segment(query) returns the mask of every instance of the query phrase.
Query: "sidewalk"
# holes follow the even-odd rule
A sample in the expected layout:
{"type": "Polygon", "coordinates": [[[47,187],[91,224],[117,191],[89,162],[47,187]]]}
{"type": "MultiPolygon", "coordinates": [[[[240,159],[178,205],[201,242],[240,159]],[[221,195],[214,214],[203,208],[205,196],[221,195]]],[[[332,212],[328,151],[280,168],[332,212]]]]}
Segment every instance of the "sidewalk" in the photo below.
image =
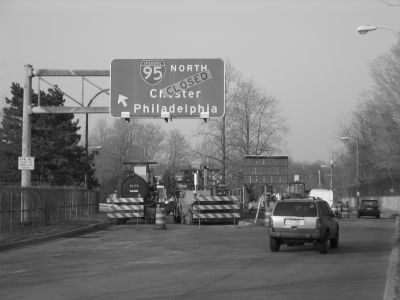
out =
{"type": "Polygon", "coordinates": [[[105,214],[96,214],[98,215],[87,217],[81,217],[76,220],[74,220],[61,224],[47,226],[43,227],[31,228],[28,225],[25,230],[17,232],[0,234],[0,251],[28,245],[45,241],[57,238],[71,236],[103,229],[112,224],[105,214]]]}

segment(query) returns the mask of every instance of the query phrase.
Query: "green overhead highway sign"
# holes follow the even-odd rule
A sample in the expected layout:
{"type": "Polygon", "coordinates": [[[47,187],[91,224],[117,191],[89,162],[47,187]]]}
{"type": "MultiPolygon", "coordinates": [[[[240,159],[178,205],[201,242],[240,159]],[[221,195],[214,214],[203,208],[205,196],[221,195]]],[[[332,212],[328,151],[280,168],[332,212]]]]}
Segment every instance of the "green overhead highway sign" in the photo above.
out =
{"type": "Polygon", "coordinates": [[[218,118],[223,116],[225,112],[225,72],[223,60],[219,59],[114,59],[111,63],[111,115],[115,117],[132,118],[158,118],[167,115],[172,118],[218,118]]]}

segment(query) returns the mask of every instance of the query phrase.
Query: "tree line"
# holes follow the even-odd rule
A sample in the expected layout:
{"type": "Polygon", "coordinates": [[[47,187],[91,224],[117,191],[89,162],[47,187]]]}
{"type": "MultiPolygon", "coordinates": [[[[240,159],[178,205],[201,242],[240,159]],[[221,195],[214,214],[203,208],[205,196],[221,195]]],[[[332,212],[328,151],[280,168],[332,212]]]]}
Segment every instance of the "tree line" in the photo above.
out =
{"type": "MultiPolygon", "coordinates": [[[[178,130],[166,132],[158,125],[153,122],[133,119],[128,122],[118,119],[110,124],[103,120],[97,123],[95,132],[91,134],[90,144],[102,146],[101,150],[87,155],[86,150],[80,143],[79,124],[72,114],[54,114],[32,115],[32,154],[35,158],[35,169],[32,173],[32,185],[51,185],[84,186],[85,176],[89,179],[88,187],[93,188],[100,186],[116,189],[124,176],[124,162],[135,161],[156,161],[155,171],[162,174],[167,173],[172,176],[182,169],[194,168],[205,165],[215,170],[216,176],[223,185],[234,185],[241,181],[241,161],[245,154],[270,155],[280,151],[287,129],[285,123],[279,112],[279,103],[276,98],[257,88],[252,81],[243,79],[242,75],[228,62],[226,66],[226,112],[223,118],[199,123],[197,132],[199,143],[193,144],[178,130]]],[[[5,162],[0,165],[0,181],[4,184],[18,184],[20,180],[20,172],[17,168],[17,162],[21,152],[23,88],[17,83],[12,83],[11,90],[12,97],[5,100],[0,129],[0,158],[5,162]]],[[[47,92],[40,91],[41,105],[63,106],[65,101],[61,92],[49,88],[47,92]]],[[[33,91],[32,106],[38,105],[38,94],[33,91]]]]}
{"type": "MultiPolygon", "coordinates": [[[[97,123],[95,132],[91,134],[91,144],[102,146],[101,151],[87,154],[80,142],[79,125],[72,114],[42,115],[32,115],[32,154],[36,160],[36,167],[32,175],[32,184],[83,186],[86,177],[91,188],[102,186],[110,190],[118,188],[118,184],[124,176],[124,162],[135,161],[156,161],[155,172],[172,176],[180,170],[206,165],[213,170],[221,184],[233,187],[242,185],[242,163],[244,155],[271,155],[284,153],[285,134],[288,130],[286,122],[282,116],[277,98],[260,89],[250,80],[244,79],[242,74],[227,61],[226,65],[225,86],[225,115],[219,119],[209,119],[206,123],[199,121],[197,129],[197,141],[194,145],[178,130],[167,132],[154,122],[133,119],[128,123],[119,119],[110,124],[103,120],[97,123]]],[[[344,150],[335,152],[333,172],[334,176],[333,185],[335,189],[343,191],[350,185],[354,186],[387,180],[393,184],[400,179],[400,93],[400,39],[388,53],[375,59],[371,66],[371,74],[374,84],[372,88],[361,93],[358,105],[354,111],[349,113],[338,129],[338,136],[347,137],[344,150]],[[359,175],[356,183],[357,161],[359,175]]],[[[16,167],[21,151],[21,139],[23,88],[17,83],[11,83],[11,98],[5,98],[5,106],[1,114],[0,139],[0,181],[4,184],[19,184],[20,172],[16,167]]],[[[297,162],[290,160],[290,177],[296,174],[312,188],[318,186],[329,187],[329,171],[320,169],[323,162],[297,162]]],[[[63,95],[57,90],[50,89],[46,92],[40,91],[41,104],[46,105],[64,105],[63,95]]],[[[32,105],[38,105],[38,95],[34,92],[32,105]]]]}
{"type": "MultiPolygon", "coordinates": [[[[400,190],[400,39],[398,39],[389,52],[374,59],[370,65],[370,74],[374,84],[370,89],[361,92],[355,110],[346,114],[337,130],[336,138],[343,141],[343,147],[339,150],[334,151],[333,160],[333,188],[341,195],[355,196],[357,188],[361,195],[399,194],[400,190]]],[[[306,182],[308,187],[317,187],[321,184],[323,188],[330,188],[330,170],[320,167],[327,162],[319,161],[309,163],[292,161],[290,174],[301,174],[302,180],[306,182]],[[316,180],[321,173],[320,182],[316,180]]]]}
{"type": "MultiPolygon", "coordinates": [[[[362,92],[356,109],[348,115],[338,130],[338,135],[350,138],[345,140],[345,150],[338,154],[338,165],[341,172],[340,177],[344,180],[339,184],[344,188],[344,182],[350,183],[354,186],[365,186],[382,183],[389,181],[389,189],[396,187],[398,193],[400,189],[400,38],[392,47],[389,52],[376,58],[370,65],[370,73],[374,84],[371,89],[362,92]],[[356,182],[357,174],[356,164],[358,164],[358,176],[359,182],[356,182]]],[[[387,190],[379,192],[387,193],[387,190]]]]}
{"type": "Polygon", "coordinates": [[[225,115],[220,119],[210,119],[205,122],[199,121],[196,133],[199,142],[193,144],[177,129],[166,133],[160,126],[148,121],[133,120],[129,123],[117,120],[110,124],[100,121],[96,127],[97,131],[92,137],[91,144],[102,145],[102,150],[96,158],[96,167],[99,180],[107,186],[117,187],[123,173],[123,161],[157,161],[158,163],[154,168],[156,173],[160,175],[167,174],[171,176],[182,170],[207,166],[213,172],[215,179],[222,185],[233,187],[242,187],[242,161],[244,155],[269,155],[281,153],[284,140],[284,136],[287,130],[286,124],[280,113],[278,100],[257,88],[252,81],[243,79],[242,75],[228,61],[226,65],[225,88],[226,100],[225,115]]]}

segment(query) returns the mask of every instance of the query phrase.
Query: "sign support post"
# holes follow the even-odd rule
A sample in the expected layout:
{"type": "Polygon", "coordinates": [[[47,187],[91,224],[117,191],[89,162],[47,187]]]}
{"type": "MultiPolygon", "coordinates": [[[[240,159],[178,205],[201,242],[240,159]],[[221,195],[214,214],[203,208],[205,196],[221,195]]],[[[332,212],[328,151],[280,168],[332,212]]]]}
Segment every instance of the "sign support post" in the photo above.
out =
{"type": "MultiPolygon", "coordinates": [[[[22,132],[22,157],[31,157],[31,116],[30,112],[32,100],[32,84],[33,70],[32,65],[27,64],[25,67],[25,80],[24,84],[23,105],[22,132]]],[[[31,186],[31,169],[22,169],[21,172],[21,218],[20,222],[24,223],[28,221],[28,213],[29,193],[24,189],[31,186]]]]}
{"type": "MultiPolygon", "coordinates": [[[[32,99],[32,82],[33,72],[32,65],[27,64],[29,65],[25,65],[25,80],[24,84],[23,105],[22,131],[22,157],[31,157],[31,116],[30,111],[32,99]]],[[[21,186],[22,188],[31,186],[31,170],[27,169],[23,169],[21,175],[21,186]]]]}

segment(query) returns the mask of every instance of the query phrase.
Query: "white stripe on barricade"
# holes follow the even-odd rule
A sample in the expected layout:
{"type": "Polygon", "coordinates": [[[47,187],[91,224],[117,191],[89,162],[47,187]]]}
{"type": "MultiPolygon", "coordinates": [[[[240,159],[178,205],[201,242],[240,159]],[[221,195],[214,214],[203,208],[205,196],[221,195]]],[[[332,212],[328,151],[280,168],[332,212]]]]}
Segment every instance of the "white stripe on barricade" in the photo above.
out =
{"type": "Polygon", "coordinates": [[[126,212],[119,212],[117,213],[109,213],[106,215],[110,218],[116,219],[121,218],[140,218],[144,217],[144,214],[142,212],[138,212],[134,213],[135,212],[130,213],[126,212]]]}
{"type": "Polygon", "coordinates": [[[239,204],[235,204],[217,205],[198,205],[194,204],[193,207],[194,210],[231,210],[240,209],[240,205],[239,204]]]}
{"type": "MultiPolygon", "coordinates": [[[[128,219],[133,218],[144,218],[144,209],[143,198],[117,198],[112,200],[112,204],[110,204],[111,211],[107,213],[108,218],[113,219],[126,219],[121,221],[125,222],[127,218],[128,219]]],[[[116,220],[118,225],[119,221],[116,220]]]]}
{"type": "Polygon", "coordinates": [[[143,203],[143,198],[115,198],[117,199],[113,199],[111,203],[143,203]]]}
{"type": "Polygon", "coordinates": [[[143,209],[143,205],[118,205],[114,204],[111,206],[113,210],[129,210],[138,211],[136,210],[142,211],[143,209]]]}
{"type": "Polygon", "coordinates": [[[224,218],[240,218],[240,213],[202,213],[198,214],[197,212],[194,212],[192,217],[197,219],[198,217],[206,219],[207,218],[214,219],[219,218],[223,219],[224,218]]]}
{"type": "Polygon", "coordinates": [[[193,219],[199,219],[199,225],[201,219],[210,219],[214,220],[219,219],[232,219],[234,223],[236,223],[236,219],[240,218],[240,197],[236,196],[198,196],[197,198],[196,196],[192,205],[193,219]]]}
{"type": "Polygon", "coordinates": [[[221,201],[238,202],[240,201],[240,197],[236,196],[201,196],[197,197],[197,200],[201,202],[216,202],[221,201]]]}

